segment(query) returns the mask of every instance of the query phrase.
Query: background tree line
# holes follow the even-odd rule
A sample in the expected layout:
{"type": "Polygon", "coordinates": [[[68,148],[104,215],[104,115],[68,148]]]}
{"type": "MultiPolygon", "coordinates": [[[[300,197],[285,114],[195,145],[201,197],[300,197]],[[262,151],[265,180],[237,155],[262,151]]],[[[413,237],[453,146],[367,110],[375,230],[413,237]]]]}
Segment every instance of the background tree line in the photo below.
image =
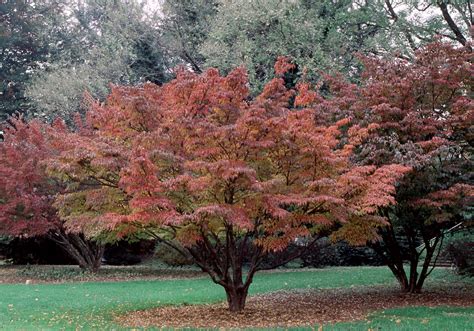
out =
{"type": "Polygon", "coordinates": [[[403,58],[411,58],[419,47],[439,37],[460,45],[466,45],[473,20],[470,0],[428,0],[406,1],[380,0],[261,0],[255,1],[233,0],[185,0],[181,1],[97,0],[38,1],[8,0],[0,3],[0,117],[3,122],[9,114],[20,113],[49,120],[59,116],[71,123],[72,113],[85,111],[84,91],[103,101],[110,89],[109,84],[134,85],[148,81],[159,84],[171,80],[176,65],[183,65],[198,73],[209,67],[216,67],[225,73],[242,64],[248,69],[253,93],[257,93],[272,77],[273,65],[278,55],[290,56],[297,66],[296,75],[302,75],[305,67],[310,79],[317,79],[321,72],[341,72],[357,82],[360,72],[360,64],[356,58],[356,53],[380,55],[394,53],[403,58]]]}

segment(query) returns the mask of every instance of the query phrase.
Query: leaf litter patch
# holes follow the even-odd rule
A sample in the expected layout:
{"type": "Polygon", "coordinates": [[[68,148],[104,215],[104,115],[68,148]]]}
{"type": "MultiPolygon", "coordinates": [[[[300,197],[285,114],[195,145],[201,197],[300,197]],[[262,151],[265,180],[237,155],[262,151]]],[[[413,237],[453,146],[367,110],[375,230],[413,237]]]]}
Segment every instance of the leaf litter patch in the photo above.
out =
{"type": "Polygon", "coordinates": [[[131,312],[116,318],[119,323],[128,327],[214,328],[232,328],[299,327],[367,319],[368,314],[376,310],[412,306],[472,306],[474,302],[474,287],[430,288],[420,294],[413,294],[401,293],[396,287],[366,287],[343,289],[281,291],[249,297],[244,311],[239,314],[231,314],[227,309],[227,303],[199,305],[165,306],[146,310],[131,312]]]}

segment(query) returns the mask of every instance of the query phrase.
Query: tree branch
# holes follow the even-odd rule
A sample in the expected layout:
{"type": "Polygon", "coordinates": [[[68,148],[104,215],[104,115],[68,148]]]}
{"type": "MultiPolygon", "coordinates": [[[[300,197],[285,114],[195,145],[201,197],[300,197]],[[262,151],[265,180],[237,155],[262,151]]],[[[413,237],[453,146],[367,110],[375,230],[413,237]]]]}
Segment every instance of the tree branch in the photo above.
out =
{"type": "Polygon", "coordinates": [[[467,42],[466,38],[464,36],[459,28],[452,18],[449,12],[447,5],[448,4],[443,1],[438,1],[438,6],[440,9],[445,20],[449,27],[456,37],[456,40],[464,46],[466,46],[467,42]]]}

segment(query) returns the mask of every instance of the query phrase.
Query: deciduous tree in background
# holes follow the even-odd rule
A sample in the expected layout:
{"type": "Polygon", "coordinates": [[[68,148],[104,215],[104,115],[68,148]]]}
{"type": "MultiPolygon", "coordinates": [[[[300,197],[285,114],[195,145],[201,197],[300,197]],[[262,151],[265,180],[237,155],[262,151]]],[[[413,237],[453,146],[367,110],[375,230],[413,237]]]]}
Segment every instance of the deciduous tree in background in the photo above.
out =
{"type": "Polygon", "coordinates": [[[201,53],[200,47],[208,36],[212,20],[216,14],[219,4],[219,0],[185,0],[181,1],[167,0],[162,0],[160,20],[161,38],[161,43],[166,49],[170,57],[178,59],[183,63],[187,65],[197,73],[201,73],[204,68],[205,58],[201,53]]]}
{"type": "Polygon", "coordinates": [[[370,119],[379,125],[378,129],[361,150],[364,160],[377,165],[395,162],[412,166],[413,172],[402,183],[397,196],[397,206],[386,213],[394,226],[383,229],[384,244],[382,248],[394,273],[405,291],[419,292],[430,272],[430,263],[437,258],[437,251],[441,246],[444,230],[458,223],[473,219],[468,209],[473,203],[472,155],[472,126],[474,115],[474,104],[472,100],[472,52],[466,48],[457,48],[440,42],[431,44],[417,52],[415,60],[411,63],[390,59],[384,61],[366,60],[366,83],[362,90],[366,108],[371,111],[370,119]],[[391,240],[398,235],[405,236],[408,243],[408,260],[411,268],[407,274],[400,264],[398,253],[399,245],[391,240]],[[420,262],[423,267],[418,271],[420,262]]]}
{"type": "Polygon", "coordinates": [[[149,81],[159,84],[169,80],[171,72],[170,66],[174,66],[171,56],[166,55],[159,40],[160,32],[156,24],[156,19],[144,9],[144,3],[137,1],[119,0],[88,0],[84,1],[64,1],[64,8],[58,15],[62,20],[57,28],[67,31],[58,42],[63,48],[55,58],[51,58],[43,64],[41,70],[36,70],[26,90],[26,94],[33,106],[28,115],[49,122],[60,117],[69,124],[73,124],[74,114],[78,112],[84,113],[88,107],[82,102],[85,91],[98,99],[104,100],[110,91],[109,84],[132,85],[149,81]]]}
{"type": "MultiPolygon", "coordinates": [[[[471,0],[448,1],[418,0],[403,1],[385,0],[358,1],[350,0],[265,0],[253,1],[239,0],[227,1],[217,1],[216,15],[210,20],[208,32],[199,49],[205,60],[206,65],[228,71],[237,66],[244,65],[248,68],[253,91],[260,92],[265,83],[273,78],[273,64],[278,55],[287,55],[293,59],[300,69],[305,67],[309,70],[308,75],[314,82],[319,78],[320,72],[338,71],[344,73],[345,77],[357,81],[360,77],[360,66],[354,53],[358,52],[367,55],[380,56],[396,54],[404,59],[413,59],[416,50],[440,37],[459,46],[468,44],[471,27],[473,23],[471,0]]],[[[202,0],[185,1],[196,4],[202,0]]]]}
{"type": "MultiPolygon", "coordinates": [[[[70,228],[92,227],[98,231],[111,231],[122,237],[138,233],[145,233],[193,258],[195,263],[226,291],[229,309],[235,313],[244,309],[248,289],[256,272],[267,267],[263,263],[268,254],[282,251],[297,239],[307,238],[310,246],[315,235],[324,230],[356,225],[366,231],[350,232],[354,240],[377,240],[375,226],[384,224],[384,218],[373,214],[379,208],[394,203],[395,182],[409,168],[395,165],[353,167],[349,160],[357,130],[353,130],[347,143],[340,142],[341,129],[350,123],[347,118],[330,125],[315,123],[314,109],[288,110],[289,99],[295,92],[286,89],[282,78],[273,79],[256,99],[249,99],[247,78],[244,69],[235,69],[227,77],[220,76],[214,68],[200,75],[184,71],[178,72],[177,79],[161,87],[149,84],[141,88],[114,88],[105,105],[94,104],[80,133],[65,133],[62,141],[75,141],[75,147],[63,152],[49,164],[50,171],[60,177],[76,183],[76,191],[60,196],[57,203],[60,213],[70,228]],[[107,201],[116,210],[91,217],[84,212],[88,207],[87,202],[107,201]],[[84,197],[82,206],[78,196],[84,197]],[[99,186],[90,188],[91,182],[99,186]]],[[[293,66],[281,58],[275,66],[276,75],[282,75],[293,66]]]]}
{"type": "Polygon", "coordinates": [[[0,120],[2,123],[8,116],[19,112],[23,113],[32,108],[25,95],[25,90],[33,72],[41,67],[43,63],[56,58],[57,52],[61,50],[61,46],[57,41],[64,37],[64,30],[59,27],[61,20],[60,14],[64,9],[64,4],[55,0],[29,1],[14,0],[10,1],[1,1],[0,6],[0,120]]]}

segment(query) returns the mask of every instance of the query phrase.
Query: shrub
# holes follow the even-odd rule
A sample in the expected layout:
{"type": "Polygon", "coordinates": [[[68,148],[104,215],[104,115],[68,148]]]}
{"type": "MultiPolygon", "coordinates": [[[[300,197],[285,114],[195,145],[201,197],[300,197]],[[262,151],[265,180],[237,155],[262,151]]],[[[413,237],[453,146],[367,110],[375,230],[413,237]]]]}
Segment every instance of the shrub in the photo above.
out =
{"type": "Polygon", "coordinates": [[[156,244],[154,240],[142,240],[134,242],[120,241],[113,244],[107,245],[104,254],[104,259],[106,264],[113,265],[132,265],[137,264],[141,262],[148,257],[150,257],[153,255],[156,244]]]}
{"type": "Polygon", "coordinates": [[[446,252],[453,262],[458,272],[465,275],[472,277],[474,276],[474,241],[469,242],[458,240],[447,245],[446,252]]]}
{"type": "MultiPolygon", "coordinates": [[[[170,247],[165,244],[158,244],[155,250],[155,256],[162,262],[168,265],[173,266],[186,266],[194,264],[191,257],[186,257],[179,253],[174,249],[170,247]]],[[[174,244],[178,244],[175,241],[174,244]]]]}
{"type": "Polygon", "coordinates": [[[49,238],[39,236],[41,237],[25,238],[11,238],[8,240],[2,240],[0,243],[0,256],[14,264],[75,264],[75,261],[71,258],[55,243],[49,238]]]}
{"type": "Polygon", "coordinates": [[[341,241],[332,244],[327,237],[325,237],[320,239],[317,245],[302,257],[303,262],[303,266],[319,267],[330,266],[359,266],[361,265],[376,266],[384,265],[382,259],[377,255],[375,251],[368,247],[364,246],[360,247],[352,246],[345,242],[341,241]]]}

